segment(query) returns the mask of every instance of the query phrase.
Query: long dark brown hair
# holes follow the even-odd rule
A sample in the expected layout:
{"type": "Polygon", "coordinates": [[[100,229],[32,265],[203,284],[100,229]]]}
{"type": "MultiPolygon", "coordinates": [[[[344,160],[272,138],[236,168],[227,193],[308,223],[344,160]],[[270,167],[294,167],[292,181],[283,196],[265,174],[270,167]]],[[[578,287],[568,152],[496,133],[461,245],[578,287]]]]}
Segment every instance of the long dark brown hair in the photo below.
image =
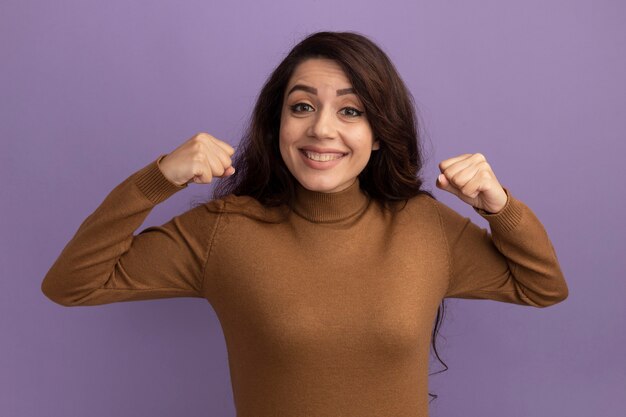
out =
{"type": "MultiPolygon", "coordinates": [[[[293,205],[297,181],[287,168],[280,154],[279,145],[280,118],[285,90],[296,67],[307,58],[324,58],[336,61],[342,68],[363,105],[372,129],[374,138],[380,142],[380,149],[372,153],[367,165],[359,175],[360,188],[373,199],[390,208],[420,194],[436,199],[430,191],[422,189],[423,181],[419,175],[424,163],[413,97],[385,52],[367,37],[355,32],[331,32],[325,31],[311,34],[298,43],[274,70],[261,89],[247,128],[233,157],[236,174],[225,178],[218,182],[213,190],[213,198],[221,198],[230,194],[251,196],[266,206],[293,205]]],[[[444,371],[449,369],[439,356],[435,342],[445,310],[445,301],[441,302],[433,329],[432,344],[436,357],[445,367],[444,371]]],[[[438,396],[428,393],[434,399],[438,396]]]]}

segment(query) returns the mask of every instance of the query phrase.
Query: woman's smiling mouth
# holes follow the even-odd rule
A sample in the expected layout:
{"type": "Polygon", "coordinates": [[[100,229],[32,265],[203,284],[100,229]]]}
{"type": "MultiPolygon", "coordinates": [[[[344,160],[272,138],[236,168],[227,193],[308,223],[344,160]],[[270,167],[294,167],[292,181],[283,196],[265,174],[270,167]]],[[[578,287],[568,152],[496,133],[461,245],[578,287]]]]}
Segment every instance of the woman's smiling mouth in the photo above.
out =
{"type": "Polygon", "coordinates": [[[337,152],[319,152],[313,151],[309,149],[299,149],[299,152],[304,162],[308,167],[319,170],[323,170],[332,168],[339,164],[343,160],[347,153],[337,152]]]}
{"type": "Polygon", "coordinates": [[[301,152],[303,152],[306,157],[311,160],[321,162],[325,162],[342,158],[346,154],[342,153],[337,153],[333,152],[327,153],[320,153],[302,149],[301,152]]]}

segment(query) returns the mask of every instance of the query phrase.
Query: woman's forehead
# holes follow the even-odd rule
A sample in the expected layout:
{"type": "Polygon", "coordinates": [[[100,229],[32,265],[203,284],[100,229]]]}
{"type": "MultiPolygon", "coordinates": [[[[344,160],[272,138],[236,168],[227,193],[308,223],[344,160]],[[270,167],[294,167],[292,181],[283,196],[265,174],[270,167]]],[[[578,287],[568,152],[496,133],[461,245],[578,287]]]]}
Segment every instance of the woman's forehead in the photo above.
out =
{"type": "Polygon", "coordinates": [[[304,61],[297,65],[292,75],[288,84],[292,85],[302,81],[315,83],[313,82],[341,83],[346,84],[345,87],[350,87],[350,82],[346,74],[340,64],[334,60],[322,58],[312,58],[304,61]]]}
{"type": "Polygon", "coordinates": [[[340,64],[333,60],[318,58],[313,58],[304,61],[297,66],[292,75],[287,85],[285,92],[286,96],[295,91],[302,91],[316,95],[337,95],[337,96],[354,93],[351,83],[340,64]]]}

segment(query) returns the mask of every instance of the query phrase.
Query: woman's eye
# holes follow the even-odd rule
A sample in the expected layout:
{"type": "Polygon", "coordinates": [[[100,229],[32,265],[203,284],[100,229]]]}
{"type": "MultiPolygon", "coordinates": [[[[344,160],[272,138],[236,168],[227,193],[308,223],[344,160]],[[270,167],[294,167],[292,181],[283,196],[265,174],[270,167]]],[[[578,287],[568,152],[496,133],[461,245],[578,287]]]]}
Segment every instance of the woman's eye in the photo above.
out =
{"type": "Polygon", "coordinates": [[[312,108],[311,106],[305,103],[298,103],[296,104],[291,106],[291,110],[294,112],[307,111],[311,111],[309,110],[303,110],[303,106],[305,108],[312,108]]]}
{"type": "Polygon", "coordinates": [[[341,110],[343,112],[344,110],[348,112],[349,113],[343,113],[351,117],[357,117],[362,115],[363,113],[363,112],[351,107],[347,107],[341,110]]]}

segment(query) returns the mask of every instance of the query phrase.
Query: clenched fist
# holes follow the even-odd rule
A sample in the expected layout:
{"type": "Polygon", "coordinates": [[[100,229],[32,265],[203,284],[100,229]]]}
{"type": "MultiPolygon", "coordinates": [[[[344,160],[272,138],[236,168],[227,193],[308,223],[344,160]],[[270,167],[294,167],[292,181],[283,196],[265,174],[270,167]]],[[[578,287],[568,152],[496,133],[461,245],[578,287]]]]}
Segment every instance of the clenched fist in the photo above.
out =
{"type": "Polygon", "coordinates": [[[219,140],[208,133],[201,132],[193,136],[161,160],[158,166],[165,177],[172,182],[178,185],[183,185],[191,181],[201,184],[211,182],[214,177],[225,177],[233,174],[235,170],[232,164],[231,157],[234,153],[234,149],[227,143],[219,140]]]}
{"type": "Polygon", "coordinates": [[[436,186],[455,195],[465,202],[476,208],[481,209],[493,214],[498,213],[505,205],[507,201],[506,193],[493,172],[484,155],[477,153],[473,154],[464,154],[439,162],[439,168],[442,173],[437,179],[436,186]]]}

